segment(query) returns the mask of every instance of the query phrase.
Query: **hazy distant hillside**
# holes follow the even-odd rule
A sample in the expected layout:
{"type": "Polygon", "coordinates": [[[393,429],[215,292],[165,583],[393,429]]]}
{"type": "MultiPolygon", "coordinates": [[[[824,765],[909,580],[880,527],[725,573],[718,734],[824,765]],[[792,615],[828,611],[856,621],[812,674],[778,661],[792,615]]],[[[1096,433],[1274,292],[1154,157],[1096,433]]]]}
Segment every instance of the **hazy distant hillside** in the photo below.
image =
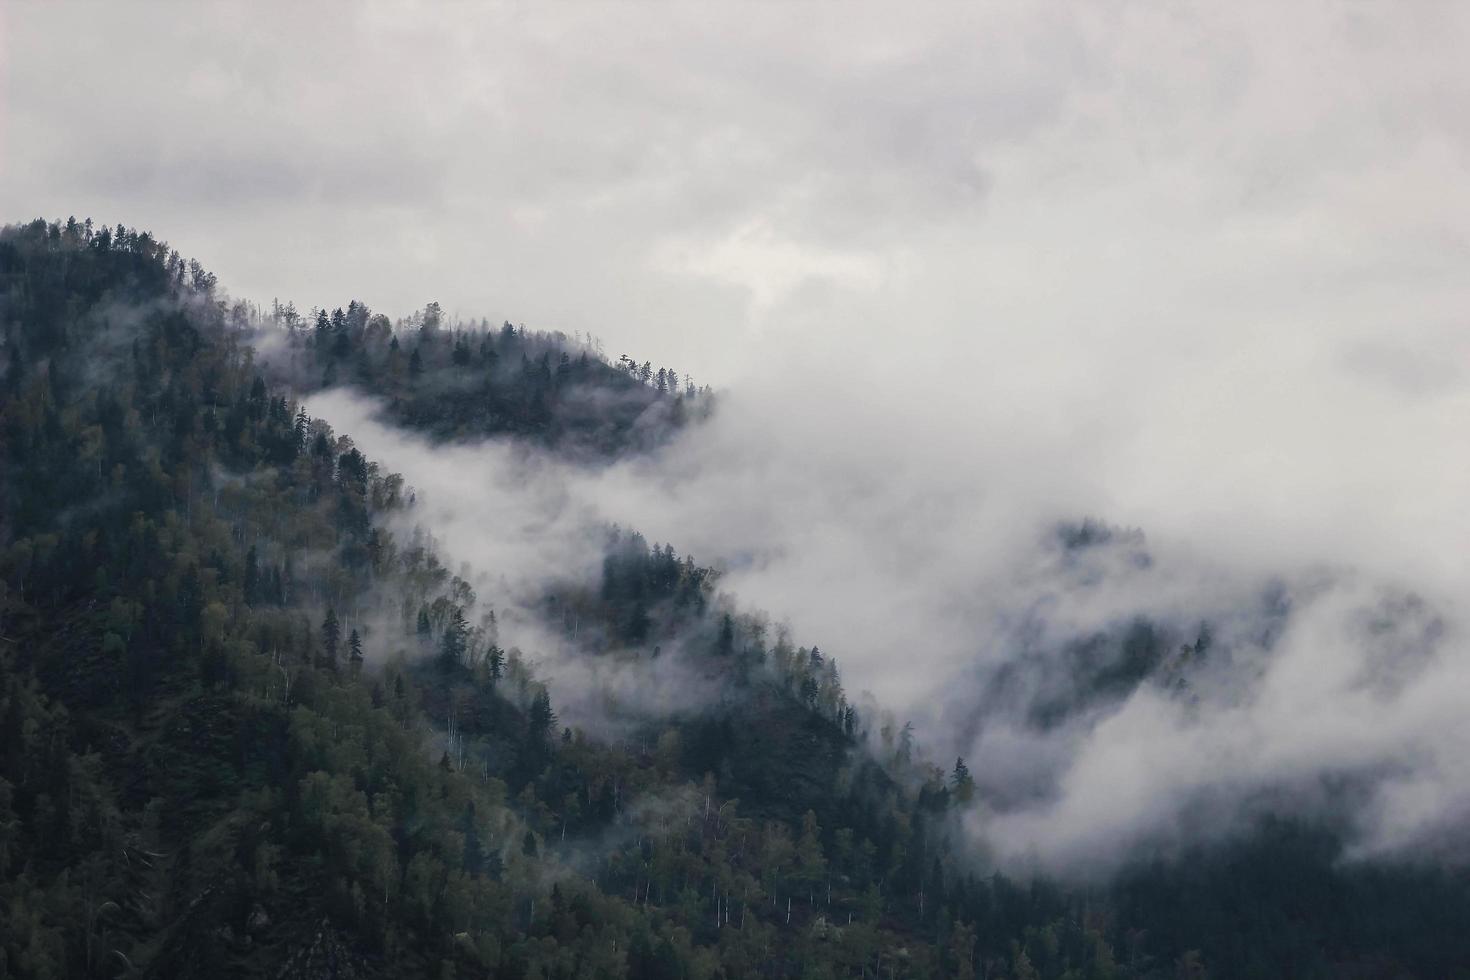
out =
{"type": "MultiPolygon", "coordinates": [[[[1231,832],[1142,853],[1101,875],[998,867],[983,830],[1024,795],[1057,795],[1054,772],[1028,781],[929,755],[903,719],[850,695],[822,637],[797,637],[726,592],[715,569],[625,526],[559,543],[584,551],[556,577],[528,580],[509,559],[493,570],[453,564],[456,541],[436,542],[410,472],[392,473],[302,402],[338,386],[371,395],[394,430],[443,444],[484,438],[598,467],[699,434],[713,397],[672,369],[610,361],[560,335],[447,323],[436,306],[397,324],[356,302],[313,318],[229,302],[212,275],[143,232],[40,221],[0,231],[0,454],[0,978],[207,976],[617,978],[851,977],[1062,978],[1470,976],[1470,878],[1454,864],[1350,860],[1357,773],[1326,781],[1326,817],[1260,807],[1231,832]]],[[[1043,738],[1083,731],[1140,689],[1193,711],[1210,671],[1244,670],[1220,653],[1248,634],[1264,650],[1286,608],[1269,594],[1230,623],[1187,609],[1173,619],[1109,613],[1105,627],[1055,641],[1038,614],[1015,628],[1021,655],[1008,668],[980,668],[935,716],[973,733],[995,724],[1043,738]]],[[[1063,527],[1042,551],[1076,592],[1150,567],[1142,537],[1089,523],[1063,527]]],[[[1405,599],[1394,622],[1414,627],[1406,648],[1433,647],[1435,617],[1405,599]]],[[[535,545],[541,525],[520,519],[516,533],[535,545]]]]}

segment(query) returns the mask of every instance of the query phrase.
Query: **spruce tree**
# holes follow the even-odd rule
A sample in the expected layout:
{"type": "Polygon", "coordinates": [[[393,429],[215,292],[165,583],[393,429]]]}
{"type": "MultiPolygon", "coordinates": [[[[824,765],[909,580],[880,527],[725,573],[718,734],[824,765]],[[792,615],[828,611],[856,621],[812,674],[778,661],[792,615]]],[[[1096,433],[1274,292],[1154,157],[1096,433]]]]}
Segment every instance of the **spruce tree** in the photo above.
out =
{"type": "Polygon", "coordinates": [[[333,608],[329,606],[324,620],[321,627],[322,640],[326,655],[326,665],[334,671],[337,667],[337,653],[340,640],[340,623],[333,608]]]}
{"type": "Polygon", "coordinates": [[[963,803],[968,802],[974,796],[974,782],[963,758],[957,758],[951,777],[951,783],[956,799],[963,803]]]}

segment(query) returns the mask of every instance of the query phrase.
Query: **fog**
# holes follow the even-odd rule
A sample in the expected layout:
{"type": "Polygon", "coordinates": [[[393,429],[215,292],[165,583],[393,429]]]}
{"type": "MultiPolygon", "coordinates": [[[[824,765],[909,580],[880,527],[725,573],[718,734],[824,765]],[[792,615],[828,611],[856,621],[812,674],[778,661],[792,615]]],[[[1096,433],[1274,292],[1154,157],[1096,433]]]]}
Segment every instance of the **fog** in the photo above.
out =
{"type": "Polygon", "coordinates": [[[602,336],[610,352],[657,358],[721,390],[716,417],[655,455],[588,470],[491,446],[435,451],[371,427],[368,408],[340,395],[311,406],[424,490],[425,513],[451,555],[528,583],[589,567],[588,529],[616,521],[725,569],[722,586],[838,658],[847,684],[912,718],[937,761],[964,754],[993,801],[973,829],[1004,860],[1073,867],[1235,826],[1262,808],[1339,814],[1362,853],[1453,853],[1470,786],[1463,757],[1470,665],[1465,639],[1470,341],[1464,268],[1470,203],[1466,11],[1449,5],[1189,5],[1167,11],[1113,2],[1062,15],[1027,4],[950,7],[692,5],[397,6],[282,11],[243,5],[188,19],[171,8],[27,5],[7,11],[1,202],[10,218],[73,213],[146,224],[210,266],[238,296],[337,305],[354,296],[395,315],[436,299],[455,312],[602,336]],[[1001,665],[1022,663],[1034,691],[1069,640],[1124,628],[1138,614],[1155,619],[1173,648],[1211,621],[1216,655],[1186,670],[1189,694],[1151,683],[1039,732],[1019,705],[981,707],[1001,665]],[[1104,546],[1072,560],[1055,544],[1055,523],[1089,516],[1146,533],[1147,568],[1104,546]]]}
{"type": "MultiPolygon", "coordinates": [[[[1218,532],[1126,533],[1077,549],[1058,543],[1057,522],[1101,511],[1087,502],[1110,497],[1093,449],[1029,430],[1015,441],[998,432],[964,446],[942,425],[913,440],[914,402],[873,388],[866,407],[793,387],[788,393],[759,388],[722,393],[715,417],[649,456],[589,468],[505,443],[436,447],[373,420],[374,402],[341,390],[314,398],[309,406],[389,465],[409,473],[422,496],[413,517],[434,529],[452,561],[468,561],[503,581],[497,601],[511,606],[566,579],[595,578],[606,525],[628,525],[722,570],[721,589],[793,626],[798,642],[817,643],[841,664],[848,688],[915,722],[922,745],[937,762],[965,755],[986,801],[969,823],[987,855],[1005,864],[1072,874],[1107,870],[1128,857],[1232,833],[1265,812],[1316,815],[1343,827],[1360,855],[1459,853],[1455,827],[1470,794],[1470,772],[1458,759],[1470,726],[1458,707],[1470,693],[1470,667],[1452,581],[1388,549],[1374,561],[1347,523],[1340,548],[1319,547],[1306,532],[1289,541],[1232,541],[1218,532]],[[1101,635],[1104,664],[1120,660],[1118,637],[1141,616],[1157,627],[1164,666],[1138,688],[1092,698],[1069,650],[1101,635]],[[1206,623],[1212,647],[1199,658],[1173,658],[1174,648],[1195,642],[1206,623]],[[1037,723],[1037,711],[1066,705],[1060,718],[1037,723]]],[[[645,715],[691,710],[720,696],[686,663],[589,665],[534,629],[534,616],[520,618],[556,693],[606,731],[597,691],[606,687],[645,715]]],[[[1188,500],[1158,522],[1187,524],[1188,500]]],[[[1265,514],[1238,526],[1262,535],[1265,514]]]]}

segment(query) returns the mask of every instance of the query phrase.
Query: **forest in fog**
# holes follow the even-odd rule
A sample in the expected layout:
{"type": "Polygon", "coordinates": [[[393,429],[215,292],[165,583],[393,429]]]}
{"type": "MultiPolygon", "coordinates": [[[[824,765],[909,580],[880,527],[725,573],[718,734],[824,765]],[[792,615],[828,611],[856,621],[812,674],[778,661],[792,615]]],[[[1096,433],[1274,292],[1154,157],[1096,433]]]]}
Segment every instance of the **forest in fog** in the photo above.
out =
{"type": "Polygon", "coordinates": [[[1398,2],[899,2],[287,0],[0,1],[0,980],[1470,980],[1470,333],[1469,4],[1398,2]]]}
{"type": "MultiPolygon", "coordinates": [[[[1339,566],[1252,576],[1084,512],[1031,527],[1005,544],[1003,572],[979,588],[919,575],[901,599],[912,618],[874,628],[878,658],[849,636],[805,635],[759,588],[807,547],[824,561],[846,553],[828,532],[794,537],[779,555],[737,517],[751,460],[740,392],[713,390],[649,353],[608,357],[594,339],[448,316],[436,303],[394,320],[355,299],[307,309],[232,300],[214,275],[147,232],[71,220],[10,225],[0,232],[2,511],[0,555],[0,977],[560,977],[1457,977],[1470,965],[1470,890],[1454,802],[1466,794],[1452,616],[1418,593],[1339,566]],[[932,654],[951,633],[969,636],[970,654],[941,665],[932,654]],[[712,532],[710,507],[736,515],[712,532]]],[[[861,623],[869,578],[858,570],[827,585],[861,623]]],[[[809,482],[834,474],[809,444],[809,482]]],[[[826,487],[827,498],[866,492],[855,484],[826,487]]]]}

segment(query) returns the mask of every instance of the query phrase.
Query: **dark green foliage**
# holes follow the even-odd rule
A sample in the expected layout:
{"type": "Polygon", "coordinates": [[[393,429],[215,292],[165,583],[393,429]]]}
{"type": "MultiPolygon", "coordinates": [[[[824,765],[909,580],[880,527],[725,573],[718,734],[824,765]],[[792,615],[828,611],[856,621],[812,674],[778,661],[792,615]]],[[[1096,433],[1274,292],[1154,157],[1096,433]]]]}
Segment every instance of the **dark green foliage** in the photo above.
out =
{"type": "MultiPolygon", "coordinates": [[[[1078,890],[990,873],[967,850],[956,812],[976,791],[963,759],[949,772],[925,765],[906,728],[884,722],[864,749],[866,719],[848,703],[834,657],[793,643],[715,594],[713,573],[631,532],[610,535],[600,581],[567,583],[545,602],[547,624],[592,657],[689,657],[721,696],[706,709],[637,720],[606,741],[577,729],[571,702],[496,643],[495,623],[422,541],[396,541],[388,518],[410,506],[403,484],[306,411],[255,359],[236,315],[215,301],[213,277],[144,233],[39,222],[0,232],[0,454],[0,976],[555,977],[933,977],[1466,976],[1470,887],[1460,873],[1344,864],[1340,841],[1325,829],[1273,822],[1233,844],[1134,869],[1116,883],[1078,890]],[[345,624],[348,670],[336,669],[345,624]]],[[[441,436],[500,431],[570,450],[622,451],[661,436],[695,397],[677,373],[624,359],[616,367],[547,335],[453,327],[431,303],[405,357],[393,327],[358,303],[304,319],[289,306],[271,313],[309,364],[307,388],[333,373],[389,391],[397,419],[441,436]]],[[[1158,667],[1164,638],[1141,622],[1106,640],[1121,656],[1075,651],[1087,697],[1115,697],[1158,667]]],[[[1077,530],[1066,546],[1087,548],[1101,531],[1077,530]]]]}
{"type": "Polygon", "coordinates": [[[466,653],[469,629],[461,608],[454,606],[442,633],[439,654],[442,666],[446,669],[451,669],[460,664],[466,653]]]}
{"type": "Polygon", "coordinates": [[[561,334],[535,333],[506,324],[496,332],[486,324],[450,324],[437,304],[430,303],[419,315],[394,325],[354,300],[345,312],[318,310],[312,330],[303,329],[294,307],[276,307],[259,330],[270,332],[273,345],[283,331],[293,357],[267,363],[278,379],[306,390],[348,383],[387,399],[389,416],[439,440],[507,434],[580,455],[605,456],[656,446],[689,421],[702,417],[712,408],[711,395],[671,369],[637,365],[625,355],[615,364],[561,334]],[[410,334],[406,359],[399,333],[410,334]]]}
{"type": "Polygon", "coordinates": [[[341,632],[340,623],[333,608],[328,606],[321,628],[322,643],[325,654],[325,662],[329,669],[333,670],[337,669],[337,654],[341,632]]]}

